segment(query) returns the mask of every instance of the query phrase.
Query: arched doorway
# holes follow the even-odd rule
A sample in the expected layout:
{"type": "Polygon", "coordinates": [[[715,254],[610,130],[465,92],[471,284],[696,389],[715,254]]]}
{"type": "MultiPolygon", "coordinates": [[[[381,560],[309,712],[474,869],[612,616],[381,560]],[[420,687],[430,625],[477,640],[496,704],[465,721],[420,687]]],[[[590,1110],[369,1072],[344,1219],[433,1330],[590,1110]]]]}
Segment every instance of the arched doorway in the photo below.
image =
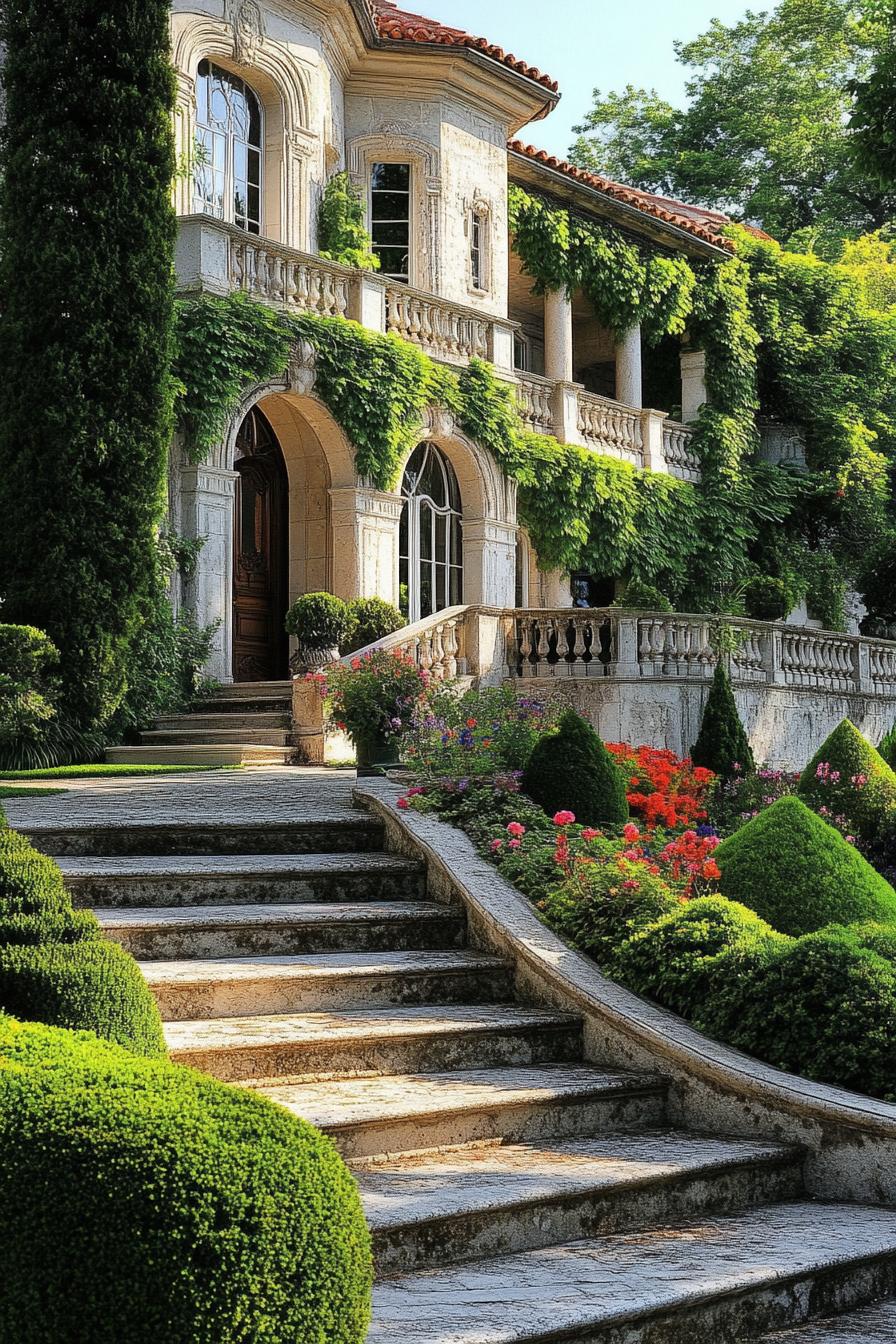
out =
{"type": "Polygon", "coordinates": [[[288,525],[288,482],[284,460],[277,438],[263,413],[256,406],[246,416],[237,435],[234,466],[237,473],[235,505],[233,596],[233,678],[235,682],[280,680],[288,676],[288,641],[283,625],[287,607],[288,525]]]}
{"type": "Polygon", "coordinates": [[[408,462],[402,482],[402,493],[405,503],[401,519],[399,553],[400,605],[410,623],[451,606],[459,605],[463,599],[463,543],[461,497],[455,472],[444,453],[432,442],[424,442],[417,447],[408,462]]]}

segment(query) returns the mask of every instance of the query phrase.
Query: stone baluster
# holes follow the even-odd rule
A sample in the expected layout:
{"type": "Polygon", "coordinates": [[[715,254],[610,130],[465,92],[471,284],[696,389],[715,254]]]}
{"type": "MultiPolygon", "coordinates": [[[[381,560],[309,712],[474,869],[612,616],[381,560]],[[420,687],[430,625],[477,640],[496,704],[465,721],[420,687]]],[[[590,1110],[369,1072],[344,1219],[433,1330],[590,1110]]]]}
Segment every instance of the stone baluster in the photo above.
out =
{"type": "Polygon", "coordinates": [[[230,279],[235,288],[244,289],[246,280],[244,246],[240,243],[231,242],[229,255],[230,261],[230,279]]]}
{"type": "Polygon", "coordinates": [[[425,674],[431,675],[434,661],[433,652],[432,636],[430,631],[425,631],[418,637],[419,643],[419,648],[418,663],[425,674]]]}
{"type": "Polygon", "coordinates": [[[444,626],[440,624],[433,629],[432,636],[433,678],[440,682],[446,678],[445,653],[443,639],[444,626]]]}
{"type": "Polygon", "coordinates": [[[453,680],[457,675],[459,646],[458,633],[458,623],[455,619],[445,623],[444,630],[444,664],[446,676],[449,680],[453,680]]]}

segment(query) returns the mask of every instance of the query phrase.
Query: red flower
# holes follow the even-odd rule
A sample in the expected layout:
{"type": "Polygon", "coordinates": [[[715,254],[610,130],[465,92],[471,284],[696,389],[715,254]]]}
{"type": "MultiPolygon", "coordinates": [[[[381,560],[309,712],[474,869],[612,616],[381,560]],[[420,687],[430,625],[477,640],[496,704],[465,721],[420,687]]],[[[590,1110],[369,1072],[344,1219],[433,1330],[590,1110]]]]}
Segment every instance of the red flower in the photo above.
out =
{"type": "Polygon", "coordinates": [[[522,837],[526,832],[526,827],[518,822],[512,822],[507,825],[507,832],[512,836],[516,838],[522,837]]]}
{"type": "Polygon", "coordinates": [[[553,818],[553,823],[558,827],[564,827],[575,823],[575,814],[567,810],[563,810],[557,812],[553,818]]]}

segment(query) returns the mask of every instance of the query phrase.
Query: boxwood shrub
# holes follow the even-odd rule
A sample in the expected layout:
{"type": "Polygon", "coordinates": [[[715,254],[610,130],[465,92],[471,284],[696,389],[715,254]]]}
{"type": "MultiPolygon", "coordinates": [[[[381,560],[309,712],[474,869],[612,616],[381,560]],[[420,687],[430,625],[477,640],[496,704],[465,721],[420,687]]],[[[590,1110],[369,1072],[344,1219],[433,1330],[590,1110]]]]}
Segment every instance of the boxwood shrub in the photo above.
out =
{"type": "Polygon", "coordinates": [[[160,1344],[262,1344],[362,1344],[368,1327],[371,1266],[369,1237],[354,1183],[331,1143],[310,1126],[251,1092],[235,1089],[181,1067],[137,1058],[97,1037],[2,1018],[0,1022],[0,1204],[4,1211],[4,1235],[0,1240],[0,1338],[18,1344],[160,1344]]]}
{"type": "Polygon", "coordinates": [[[858,835],[867,840],[875,839],[896,811],[896,775],[883,757],[849,720],[845,719],[826,740],[807,766],[800,779],[798,793],[815,811],[825,807],[832,813],[846,816],[858,835]],[[859,779],[866,781],[857,785],[859,779]]]}
{"type": "Polygon", "coordinates": [[[55,1026],[88,1030],[135,1053],[152,1058],[165,1058],[166,1049],[159,1009],[135,961],[122,947],[104,940],[78,945],[51,942],[36,946],[0,946],[0,1009],[14,1017],[55,1026]]]}
{"type": "Polygon", "coordinates": [[[796,935],[813,932],[831,923],[851,923],[865,920],[887,922],[896,921],[896,892],[844,838],[796,797],[783,797],[722,843],[714,854],[722,875],[719,883],[722,894],[748,907],[780,932],[796,935]]]}
{"type": "Polygon", "coordinates": [[[550,815],[563,810],[572,811],[578,822],[590,826],[623,824],[628,818],[629,812],[624,778],[597,733],[579,714],[570,709],[561,715],[555,732],[544,735],[536,745],[525,771],[522,782],[522,789],[550,815]]]}
{"type": "MultiPolygon", "coordinates": [[[[680,908],[679,899],[662,879],[648,872],[644,866],[619,861],[618,847],[608,841],[590,846],[596,861],[580,871],[576,881],[548,887],[539,905],[551,928],[605,967],[610,963],[619,941],[680,908]]],[[[503,872],[512,858],[501,865],[503,872]]],[[[549,861],[553,863],[552,853],[548,849],[549,861]]]]}

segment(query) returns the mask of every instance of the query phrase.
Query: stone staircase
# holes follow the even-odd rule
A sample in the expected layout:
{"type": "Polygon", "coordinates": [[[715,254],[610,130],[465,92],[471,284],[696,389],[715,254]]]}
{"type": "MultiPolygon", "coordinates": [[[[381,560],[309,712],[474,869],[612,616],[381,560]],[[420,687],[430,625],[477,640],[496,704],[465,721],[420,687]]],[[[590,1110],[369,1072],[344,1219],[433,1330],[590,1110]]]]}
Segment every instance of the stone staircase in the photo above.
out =
{"type": "Polygon", "coordinates": [[[292,682],[233,683],[212,691],[205,700],[198,701],[190,713],[156,719],[153,729],[141,733],[141,745],[109,748],[106,753],[106,762],[121,764],[222,765],[274,765],[291,763],[294,756],[292,733],[292,682]]]}
{"type": "Polygon", "coordinates": [[[341,800],[326,814],[326,781],[318,778],[319,802],[314,820],[240,821],[233,813],[138,819],[28,828],[41,848],[58,856],[75,901],[96,908],[107,933],[137,956],[160,1004],[173,1058],[264,1094],[327,1131],[356,1172],[372,1231],[378,1273],[370,1344],[517,1344],[565,1340],[585,1344],[725,1344],[774,1338],[781,1344],[879,1344],[896,1339],[896,1305],[878,1300],[896,1293],[896,1210],[810,1201],[802,1189],[801,1152],[778,1144],[675,1131],[667,1125],[663,1081],[590,1064],[583,1056],[582,1025],[576,1016],[517,1000],[514,967],[470,945],[463,910],[429,901],[423,865],[384,852],[379,825],[341,800]]]}

